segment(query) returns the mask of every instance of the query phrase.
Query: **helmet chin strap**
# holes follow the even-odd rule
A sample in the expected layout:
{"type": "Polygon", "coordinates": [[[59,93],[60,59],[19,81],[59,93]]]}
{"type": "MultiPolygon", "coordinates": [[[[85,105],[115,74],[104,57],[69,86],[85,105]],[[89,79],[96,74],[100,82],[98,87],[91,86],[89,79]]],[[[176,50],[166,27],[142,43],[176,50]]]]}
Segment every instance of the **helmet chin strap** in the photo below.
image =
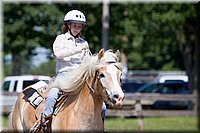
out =
{"type": "Polygon", "coordinates": [[[69,27],[68,25],[68,28],[70,33],[74,38],[78,38],[80,33],[80,31],[75,37],[71,31],[71,22],[69,27]]]}

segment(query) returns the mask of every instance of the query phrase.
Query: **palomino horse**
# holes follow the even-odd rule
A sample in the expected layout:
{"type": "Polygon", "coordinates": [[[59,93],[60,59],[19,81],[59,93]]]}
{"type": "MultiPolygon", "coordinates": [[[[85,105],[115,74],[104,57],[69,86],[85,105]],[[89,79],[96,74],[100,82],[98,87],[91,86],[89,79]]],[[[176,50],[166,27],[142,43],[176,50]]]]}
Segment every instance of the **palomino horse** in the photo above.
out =
{"type": "MultiPolygon", "coordinates": [[[[123,102],[124,98],[124,94],[120,85],[120,81],[121,71],[119,63],[117,63],[118,59],[117,54],[109,50],[105,52],[102,48],[98,54],[90,56],[86,59],[85,63],[81,64],[78,69],[67,74],[67,76],[56,77],[54,81],[58,81],[55,83],[49,84],[49,86],[53,86],[62,87],[68,94],[67,100],[60,110],[58,114],[52,116],[51,127],[51,131],[59,131],[57,132],[66,131],[103,131],[104,129],[103,122],[101,117],[102,103],[105,102],[110,105],[115,107],[121,106],[123,102]]],[[[21,131],[25,132],[30,130],[33,126],[37,120],[35,115],[36,111],[28,102],[24,100],[24,94],[20,93],[15,105],[14,106],[11,115],[12,124],[12,129],[16,132],[21,131]]]]}

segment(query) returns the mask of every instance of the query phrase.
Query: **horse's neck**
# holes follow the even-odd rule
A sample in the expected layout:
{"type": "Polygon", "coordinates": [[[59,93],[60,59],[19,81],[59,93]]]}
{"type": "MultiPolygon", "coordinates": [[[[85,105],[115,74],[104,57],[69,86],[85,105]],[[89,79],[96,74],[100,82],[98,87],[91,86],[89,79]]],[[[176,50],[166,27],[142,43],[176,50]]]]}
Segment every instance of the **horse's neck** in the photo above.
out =
{"type": "Polygon", "coordinates": [[[63,125],[57,125],[53,128],[59,129],[61,128],[65,129],[69,129],[88,130],[103,130],[103,124],[101,116],[102,104],[103,101],[95,94],[89,89],[88,85],[89,84],[90,86],[92,82],[91,80],[88,80],[88,84],[87,83],[84,85],[79,94],[76,94],[72,96],[70,96],[68,101],[66,105],[67,105],[67,108],[64,109],[68,112],[65,112],[65,111],[56,118],[59,118],[55,120],[54,123],[58,123],[60,120],[61,119],[67,118],[65,122],[63,122],[63,125]]]}
{"type": "Polygon", "coordinates": [[[78,98],[79,103],[83,110],[88,111],[88,113],[91,112],[89,113],[94,114],[96,115],[101,114],[102,104],[103,100],[102,102],[102,99],[98,98],[100,97],[96,95],[95,92],[94,92],[90,89],[95,89],[93,88],[92,87],[92,86],[90,82],[93,82],[91,81],[90,81],[84,85],[83,89],[82,89],[78,98]]]}

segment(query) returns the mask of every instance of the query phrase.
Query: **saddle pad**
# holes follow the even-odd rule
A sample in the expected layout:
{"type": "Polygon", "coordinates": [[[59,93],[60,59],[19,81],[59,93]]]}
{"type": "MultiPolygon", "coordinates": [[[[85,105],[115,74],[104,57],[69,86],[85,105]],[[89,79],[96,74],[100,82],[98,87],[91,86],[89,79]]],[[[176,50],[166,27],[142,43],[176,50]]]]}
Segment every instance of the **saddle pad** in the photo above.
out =
{"type": "Polygon", "coordinates": [[[45,91],[45,89],[48,85],[45,81],[40,81],[30,86],[32,88],[37,89],[35,90],[45,91]],[[44,90],[40,90],[43,89],[44,89],[44,90]]]}
{"type": "Polygon", "coordinates": [[[34,108],[37,108],[39,104],[43,101],[43,97],[41,96],[40,95],[37,90],[31,87],[28,88],[23,91],[23,95],[24,94],[26,98],[29,102],[34,108]]]}

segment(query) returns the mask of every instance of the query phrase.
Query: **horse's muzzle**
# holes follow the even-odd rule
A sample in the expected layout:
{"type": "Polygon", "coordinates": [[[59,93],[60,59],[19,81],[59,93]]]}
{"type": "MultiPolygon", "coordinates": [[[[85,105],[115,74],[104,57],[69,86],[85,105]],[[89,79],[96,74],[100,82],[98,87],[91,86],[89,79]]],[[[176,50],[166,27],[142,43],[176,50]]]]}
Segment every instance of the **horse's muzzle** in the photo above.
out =
{"type": "Polygon", "coordinates": [[[112,92],[111,92],[109,97],[110,101],[110,105],[114,108],[120,108],[122,105],[124,101],[124,93],[120,93],[116,91],[112,92]]]}
{"type": "Polygon", "coordinates": [[[116,97],[118,98],[115,97],[112,99],[113,107],[120,108],[122,106],[124,99],[124,97],[116,97]]]}

